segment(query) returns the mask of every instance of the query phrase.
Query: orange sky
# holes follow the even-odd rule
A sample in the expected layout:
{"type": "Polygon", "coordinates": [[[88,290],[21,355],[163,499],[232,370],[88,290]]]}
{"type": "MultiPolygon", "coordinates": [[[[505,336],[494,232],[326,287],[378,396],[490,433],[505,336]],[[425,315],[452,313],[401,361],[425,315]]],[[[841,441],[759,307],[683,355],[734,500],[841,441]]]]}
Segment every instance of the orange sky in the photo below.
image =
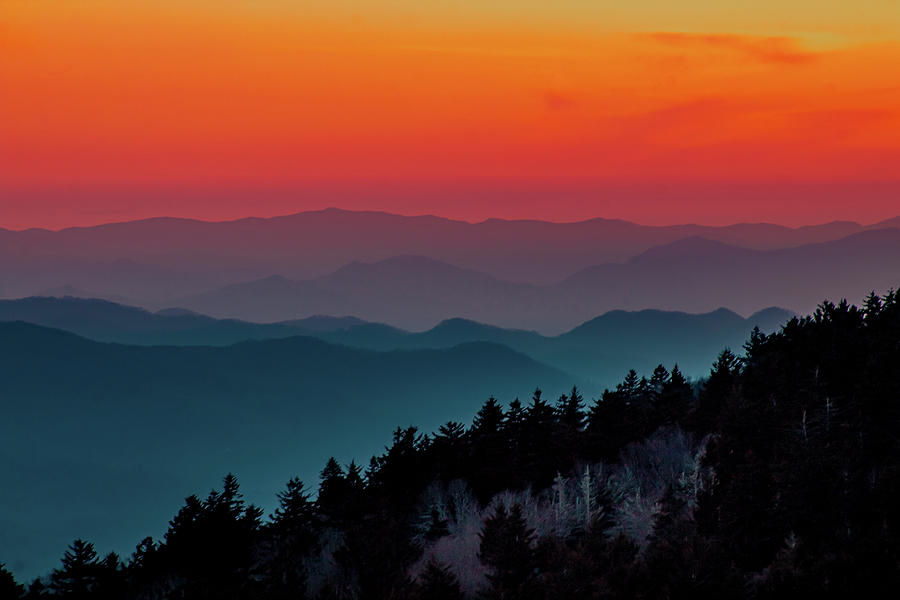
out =
{"type": "Polygon", "coordinates": [[[565,219],[610,215],[647,222],[766,220],[795,223],[844,218],[870,221],[900,214],[900,3],[890,0],[851,3],[739,1],[727,5],[699,0],[677,3],[641,0],[610,10],[603,2],[510,0],[356,1],[307,2],[283,0],[0,0],[0,227],[60,226],[168,214],[214,219],[283,213],[332,205],[479,219],[491,216],[565,219]]]}

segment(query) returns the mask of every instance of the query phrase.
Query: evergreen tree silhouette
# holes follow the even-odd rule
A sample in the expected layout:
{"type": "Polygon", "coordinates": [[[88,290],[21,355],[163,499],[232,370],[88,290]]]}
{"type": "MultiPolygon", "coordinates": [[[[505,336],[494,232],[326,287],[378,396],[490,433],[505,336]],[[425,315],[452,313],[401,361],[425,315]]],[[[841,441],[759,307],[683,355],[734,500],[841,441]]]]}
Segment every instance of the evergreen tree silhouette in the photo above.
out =
{"type": "Polygon", "coordinates": [[[733,392],[740,370],[740,360],[731,350],[725,349],[719,355],[713,365],[709,376],[704,387],[700,392],[698,404],[690,422],[691,428],[700,433],[706,433],[714,430],[718,424],[718,418],[729,397],[733,392]]]}
{"type": "Polygon", "coordinates": [[[98,583],[98,577],[101,571],[101,563],[92,544],[81,539],[76,539],[66,551],[62,559],[62,568],[53,571],[51,578],[51,588],[56,595],[76,599],[89,598],[96,588],[98,583]]]}
{"type": "Polygon", "coordinates": [[[525,411],[522,429],[522,475],[526,481],[530,482],[542,489],[550,485],[557,471],[559,452],[559,441],[556,435],[556,413],[553,407],[542,398],[542,393],[541,389],[536,389],[530,403],[525,411]]]}
{"type": "Polygon", "coordinates": [[[213,596],[224,598],[239,598],[252,586],[251,568],[253,564],[253,552],[258,539],[262,513],[260,509],[244,503],[236,477],[229,473],[223,480],[223,491],[211,490],[204,502],[192,495],[186,499],[185,505],[171,522],[163,544],[159,551],[184,582],[177,593],[186,598],[213,596]]]}
{"type": "Polygon", "coordinates": [[[636,397],[639,392],[640,383],[640,379],[637,373],[634,369],[630,369],[621,383],[617,385],[617,392],[621,393],[626,402],[630,402],[636,397]]]}
{"type": "Polygon", "coordinates": [[[498,491],[508,485],[507,463],[509,459],[509,446],[506,436],[503,408],[492,396],[482,406],[475,417],[469,435],[471,446],[471,463],[466,476],[480,502],[487,502],[498,491]]]}
{"type": "Polygon", "coordinates": [[[491,435],[499,432],[503,424],[504,417],[502,408],[494,397],[490,397],[481,407],[473,420],[472,431],[473,435],[478,436],[491,435]]]}
{"type": "Polygon", "coordinates": [[[499,504],[492,515],[486,517],[480,536],[479,559],[490,571],[488,577],[490,584],[489,588],[485,593],[485,598],[532,598],[535,591],[532,586],[536,577],[536,555],[534,547],[535,537],[534,531],[528,527],[522,514],[520,505],[514,504],[508,512],[504,504],[499,504]]]}
{"type": "Polygon", "coordinates": [[[12,600],[18,600],[25,592],[24,586],[18,583],[11,572],[6,569],[4,564],[0,562],[0,598],[12,600]]]}
{"type": "Polygon", "coordinates": [[[458,579],[447,566],[441,563],[432,556],[426,564],[423,572],[420,576],[413,596],[413,600],[463,600],[464,596],[461,590],[458,579]]]}
{"type": "Polygon", "coordinates": [[[320,474],[320,481],[316,505],[319,512],[328,519],[339,520],[344,517],[344,511],[348,498],[349,488],[344,470],[333,456],[327,462],[320,474]]]}
{"type": "Polygon", "coordinates": [[[586,418],[584,411],[584,406],[583,397],[579,392],[577,387],[573,385],[572,389],[568,395],[562,395],[559,400],[556,409],[559,421],[567,435],[573,437],[582,431],[585,424],[586,418]]]}
{"type": "Polygon", "coordinates": [[[676,363],[666,378],[662,383],[656,399],[655,406],[658,422],[665,425],[681,424],[690,412],[693,399],[693,392],[690,385],[684,377],[676,363]]]}
{"type": "Polygon", "coordinates": [[[307,581],[307,572],[303,560],[316,549],[318,538],[318,523],[313,504],[301,481],[297,478],[292,478],[288,482],[284,491],[278,493],[278,507],[270,518],[270,522],[266,528],[268,547],[267,558],[262,566],[263,586],[264,594],[267,598],[280,599],[301,599],[306,597],[307,581]]]}
{"type": "Polygon", "coordinates": [[[503,463],[505,471],[503,481],[508,488],[518,489],[526,484],[527,477],[524,471],[526,446],[525,433],[525,422],[526,412],[519,399],[515,398],[510,404],[504,416],[503,429],[505,440],[505,458],[503,463]]]}
{"type": "Polygon", "coordinates": [[[440,473],[441,480],[448,481],[466,476],[469,466],[468,454],[469,445],[465,426],[461,423],[451,421],[440,426],[438,432],[433,438],[430,450],[434,464],[434,468],[440,473]]]}

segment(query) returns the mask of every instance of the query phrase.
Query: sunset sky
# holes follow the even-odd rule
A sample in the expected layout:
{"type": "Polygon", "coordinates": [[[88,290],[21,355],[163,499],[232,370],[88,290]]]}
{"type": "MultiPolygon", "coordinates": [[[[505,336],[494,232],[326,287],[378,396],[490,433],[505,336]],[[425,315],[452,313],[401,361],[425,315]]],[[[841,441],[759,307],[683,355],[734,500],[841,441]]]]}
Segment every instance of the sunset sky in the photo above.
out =
{"type": "Polygon", "coordinates": [[[614,3],[595,0],[0,0],[0,228],[63,227],[162,215],[216,219],[274,215],[332,206],[480,220],[489,217],[571,220],[598,216],[624,218],[645,223],[767,221],[796,224],[845,219],[871,222],[900,214],[900,3],[895,0],[733,0],[636,0],[614,3]]]}

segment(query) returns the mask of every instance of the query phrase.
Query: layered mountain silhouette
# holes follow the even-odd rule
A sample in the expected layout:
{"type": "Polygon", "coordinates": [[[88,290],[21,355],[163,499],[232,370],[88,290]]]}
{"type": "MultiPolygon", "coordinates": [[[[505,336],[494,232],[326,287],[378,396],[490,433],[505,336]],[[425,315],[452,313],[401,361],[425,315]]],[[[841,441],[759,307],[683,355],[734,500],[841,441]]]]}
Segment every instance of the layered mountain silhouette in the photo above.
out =
{"type": "Polygon", "coordinates": [[[252,218],[214,223],[187,219],[161,218],[52,231],[37,229],[14,231],[0,229],[0,297],[27,296],[69,284],[94,296],[159,300],[198,293],[213,288],[279,274],[291,279],[308,279],[325,275],[353,261],[374,262],[401,255],[416,255],[483,272],[502,280],[543,284],[554,283],[588,266],[627,260],[651,248],[696,236],[735,246],[760,250],[780,249],[839,239],[868,230],[900,226],[898,218],[867,226],[847,221],[797,228],[766,224],[738,224],[725,227],[690,225],[651,227],[618,220],[596,219],[573,223],[490,219],[476,224],[430,216],[409,217],[384,213],[329,209],[267,219],[252,218]]]}
{"type": "Polygon", "coordinates": [[[822,297],[862,297],[870,290],[885,291],[900,282],[900,229],[880,229],[855,234],[839,240],[777,250],[750,250],[695,236],[651,249],[623,263],[608,263],[587,268],[557,283],[546,285],[507,282],[480,272],[421,257],[402,256],[373,263],[354,262],[326,276],[305,280],[293,280],[278,276],[227,286],[213,291],[172,300],[177,305],[216,317],[272,322],[325,313],[351,315],[412,330],[426,329],[449,317],[460,317],[510,328],[534,329],[543,333],[559,333],[609,310],[663,309],[699,313],[725,306],[748,315],[774,304],[798,312],[810,312],[822,297]]]}
{"type": "Polygon", "coordinates": [[[323,461],[332,454],[344,463],[380,452],[387,435],[400,423],[432,428],[461,415],[472,415],[492,393],[508,403],[517,394],[527,399],[538,384],[553,398],[580,380],[495,343],[471,343],[445,349],[378,352],[335,345],[308,336],[245,342],[225,347],[134,346],[95,342],[63,331],[20,322],[0,322],[0,375],[4,412],[0,425],[0,481],[0,547],[15,546],[23,564],[12,566],[25,575],[44,573],[57,561],[59,548],[89,531],[100,548],[127,549],[149,532],[162,533],[171,514],[198,484],[212,486],[228,470],[239,474],[249,500],[271,508],[275,500],[268,494],[293,475],[314,484],[323,461]]]}
{"type": "Polygon", "coordinates": [[[66,296],[62,298],[52,297],[33,297],[15,300],[0,300],[0,321],[22,321],[43,326],[62,329],[98,341],[143,345],[229,345],[244,340],[281,338],[302,335],[313,335],[365,325],[365,321],[352,317],[315,316],[282,323],[262,324],[229,319],[216,319],[185,309],[173,308],[161,310],[155,313],[136,307],[124,305],[100,299],[86,299],[66,296]]]}
{"type": "Polygon", "coordinates": [[[227,345],[250,339],[271,339],[305,335],[342,345],[380,351],[448,348],[474,342],[488,342],[502,345],[602,387],[615,385],[629,368],[648,372],[661,362],[670,365],[678,360],[685,375],[697,377],[707,374],[710,359],[723,347],[740,348],[754,326],[766,332],[775,331],[794,315],[788,311],[771,308],[746,318],[726,309],[700,314],[648,310],[636,312],[610,311],[558,336],[544,336],[533,331],[500,328],[461,318],[449,319],[426,331],[414,333],[379,323],[368,323],[356,318],[316,316],[301,320],[264,324],[228,319],[216,319],[181,309],[167,309],[157,313],[100,300],[40,298],[0,301],[0,321],[21,321],[70,331],[97,341],[142,345],[227,345]]]}

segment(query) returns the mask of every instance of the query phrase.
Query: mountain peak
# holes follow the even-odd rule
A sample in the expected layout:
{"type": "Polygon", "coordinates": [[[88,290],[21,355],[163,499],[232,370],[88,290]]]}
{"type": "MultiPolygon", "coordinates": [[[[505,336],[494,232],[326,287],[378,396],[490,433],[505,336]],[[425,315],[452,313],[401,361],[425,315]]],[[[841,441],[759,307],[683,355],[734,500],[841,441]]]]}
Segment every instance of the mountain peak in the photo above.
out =
{"type": "Polygon", "coordinates": [[[691,236],[666,244],[653,247],[642,253],[632,258],[629,262],[639,262],[649,260],[665,260],[689,258],[699,258],[728,256],[738,254],[750,254],[754,251],[718,241],[712,240],[702,236],[691,236]]]}

